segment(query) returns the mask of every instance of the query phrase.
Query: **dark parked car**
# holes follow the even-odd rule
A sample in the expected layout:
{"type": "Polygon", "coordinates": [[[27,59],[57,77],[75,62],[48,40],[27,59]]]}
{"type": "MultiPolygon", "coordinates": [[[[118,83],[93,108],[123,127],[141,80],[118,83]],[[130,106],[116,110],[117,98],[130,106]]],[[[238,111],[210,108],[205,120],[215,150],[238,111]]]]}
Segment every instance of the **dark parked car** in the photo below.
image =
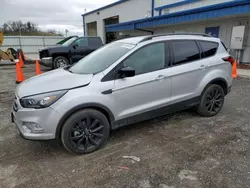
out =
{"type": "Polygon", "coordinates": [[[61,45],[45,48],[41,50],[39,50],[40,63],[46,67],[50,67],[54,69],[61,67],[64,67],[70,64],[74,63],[78,61],[87,55],[99,48],[103,45],[102,41],[100,37],[73,37],[68,40],[61,45]]]}

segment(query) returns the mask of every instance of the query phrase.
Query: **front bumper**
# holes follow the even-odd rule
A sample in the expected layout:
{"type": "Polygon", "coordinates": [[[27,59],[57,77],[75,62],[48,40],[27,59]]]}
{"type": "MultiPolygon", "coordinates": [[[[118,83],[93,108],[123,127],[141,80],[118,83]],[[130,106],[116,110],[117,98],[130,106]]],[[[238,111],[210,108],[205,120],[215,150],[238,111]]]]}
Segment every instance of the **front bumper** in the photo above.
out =
{"type": "Polygon", "coordinates": [[[18,131],[23,138],[30,140],[46,140],[55,139],[56,137],[56,127],[59,121],[59,116],[58,112],[57,112],[50,107],[49,107],[42,109],[36,109],[22,108],[20,104],[17,99],[15,99],[11,116],[12,122],[16,124],[18,131]],[[25,125],[28,123],[30,123],[38,125],[42,130],[38,132],[34,132],[25,125]]]}
{"type": "Polygon", "coordinates": [[[53,59],[52,57],[46,57],[41,59],[39,60],[41,61],[39,61],[41,65],[48,67],[52,67],[53,59]]]}

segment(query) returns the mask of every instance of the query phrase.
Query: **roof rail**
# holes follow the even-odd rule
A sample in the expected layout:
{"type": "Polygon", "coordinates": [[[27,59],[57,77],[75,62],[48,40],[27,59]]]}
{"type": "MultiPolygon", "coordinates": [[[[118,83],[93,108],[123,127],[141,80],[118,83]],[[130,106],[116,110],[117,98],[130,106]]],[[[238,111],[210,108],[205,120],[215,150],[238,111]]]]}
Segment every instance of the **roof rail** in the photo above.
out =
{"type": "Polygon", "coordinates": [[[165,33],[161,34],[158,34],[147,36],[138,43],[140,43],[145,41],[150,40],[156,37],[168,36],[175,35],[189,35],[200,36],[207,37],[211,37],[213,36],[203,33],[165,33]]]}

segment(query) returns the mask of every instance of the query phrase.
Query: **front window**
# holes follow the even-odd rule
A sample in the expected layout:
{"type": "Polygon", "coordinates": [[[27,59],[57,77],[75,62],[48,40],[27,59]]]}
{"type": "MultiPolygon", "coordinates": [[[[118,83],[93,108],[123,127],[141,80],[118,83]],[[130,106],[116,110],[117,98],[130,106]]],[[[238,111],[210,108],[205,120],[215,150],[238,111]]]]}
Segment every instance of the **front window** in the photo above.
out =
{"type": "MultiPolygon", "coordinates": [[[[136,75],[142,74],[159,70],[163,69],[165,66],[165,47],[164,43],[154,43],[156,44],[151,44],[145,47],[143,47],[137,51],[124,61],[123,64],[126,68],[126,66],[133,68],[135,71],[136,75]]],[[[167,53],[167,58],[169,58],[169,56],[167,53]]]]}
{"type": "Polygon", "coordinates": [[[77,38],[78,37],[73,37],[71,38],[62,44],[62,46],[68,46],[72,44],[77,38]]]}
{"type": "Polygon", "coordinates": [[[130,51],[136,45],[119,42],[113,42],[93,52],[84,58],[82,59],[71,67],[69,69],[72,73],[83,74],[94,74],[103,71],[124,55],[130,51]]]}

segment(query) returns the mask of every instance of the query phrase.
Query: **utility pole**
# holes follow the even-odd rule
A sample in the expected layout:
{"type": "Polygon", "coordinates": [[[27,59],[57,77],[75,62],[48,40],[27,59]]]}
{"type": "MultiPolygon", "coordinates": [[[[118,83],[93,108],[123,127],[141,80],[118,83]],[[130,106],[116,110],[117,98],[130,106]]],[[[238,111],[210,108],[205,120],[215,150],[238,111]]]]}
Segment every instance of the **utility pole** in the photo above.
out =
{"type": "Polygon", "coordinates": [[[65,30],[65,35],[67,38],[67,33],[69,32],[66,28],[65,30]]]}

